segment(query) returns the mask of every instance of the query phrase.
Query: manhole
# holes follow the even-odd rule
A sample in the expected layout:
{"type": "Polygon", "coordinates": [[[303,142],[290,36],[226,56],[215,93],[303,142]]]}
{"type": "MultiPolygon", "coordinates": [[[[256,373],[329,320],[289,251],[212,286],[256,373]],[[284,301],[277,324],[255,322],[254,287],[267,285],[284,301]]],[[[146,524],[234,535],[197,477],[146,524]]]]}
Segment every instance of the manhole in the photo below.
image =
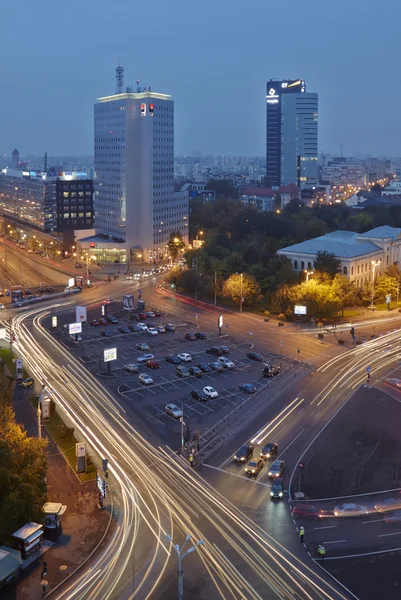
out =
{"type": "Polygon", "coordinates": [[[59,568],[60,571],[64,571],[67,570],[68,566],[67,568],[67,565],[61,565],[59,568]]]}

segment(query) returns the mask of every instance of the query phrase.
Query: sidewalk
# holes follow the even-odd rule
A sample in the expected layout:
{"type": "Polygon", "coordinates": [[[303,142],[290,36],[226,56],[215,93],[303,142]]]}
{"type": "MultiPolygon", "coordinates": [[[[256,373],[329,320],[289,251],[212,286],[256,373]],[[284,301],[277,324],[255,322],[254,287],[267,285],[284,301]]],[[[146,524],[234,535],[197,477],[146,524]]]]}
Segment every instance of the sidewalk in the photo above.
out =
{"type": "MultiPolygon", "coordinates": [[[[48,562],[48,573],[46,577],[48,583],[47,594],[69,576],[75,569],[81,565],[101,541],[108,528],[110,520],[110,512],[107,508],[103,510],[97,509],[98,494],[95,481],[81,483],[53,442],[50,438],[47,455],[48,463],[47,481],[48,487],[48,500],[59,502],[68,506],[62,518],[62,533],[55,540],[55,545],[50,548],[22,572],[13,587],[2,592],[2,599],[13,600],[38,600],[42,598],[41,580],[42,560],[48,562]]],[[[17,387],[13,404],[17,421],[25,426],[28,435],[37,435],[37,419],[33,409],[27,399],[31,392],[25,392],[17,387]]],[[[44,427],[41,435],[48,437],[44,427]]]]}

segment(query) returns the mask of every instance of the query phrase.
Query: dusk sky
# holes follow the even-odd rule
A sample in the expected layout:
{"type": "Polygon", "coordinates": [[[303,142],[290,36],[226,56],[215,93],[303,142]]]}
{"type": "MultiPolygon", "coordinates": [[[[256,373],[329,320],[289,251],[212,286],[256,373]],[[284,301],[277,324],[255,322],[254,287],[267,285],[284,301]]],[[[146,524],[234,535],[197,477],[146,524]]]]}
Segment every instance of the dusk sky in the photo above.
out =
{"type": "Polygon", "coordinates": [[[78,155],[93,154],[93,104],[97,97],[115,93],[115,69],[119,58],[125,70],[125,84],[152,85],[152,90],[172,94],[175,101],[175,154],[201,150],[204,154],[265,155],[265,104],[266,82],[269,78],[304,78],[309,92],[319,92],[319,151],[339,153],[342,141],[344,155],[361,154],[401,156],[401,81],[399,63],[401,52],[401,4],[399,0],[339,0],[332,2],[313,0],[254,1],[224,0],[183,1],[71,0],[67,3],[42,0],[38,3],[22,1],[2,3],[0,47],[2,56],[0,131],[0,153],[10,153],[15,146],[21,154],[78,155]]]}

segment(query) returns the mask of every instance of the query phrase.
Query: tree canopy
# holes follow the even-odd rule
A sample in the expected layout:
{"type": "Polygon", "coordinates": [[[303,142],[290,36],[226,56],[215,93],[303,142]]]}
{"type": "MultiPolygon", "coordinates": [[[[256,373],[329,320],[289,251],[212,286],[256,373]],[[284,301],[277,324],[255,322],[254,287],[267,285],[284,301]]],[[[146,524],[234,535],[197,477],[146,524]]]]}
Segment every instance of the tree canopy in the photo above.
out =
{"type": "Polygon", "coordinates": [[[170,234],[168,243],[167,244],[171,258],[175,261],[179,254],[185,249],[185,243],[182,236],[181,232],[175,231],[170,234]]]}
{"type": "Polygon", "coordinates": [[[340,259],[337,259],[334,254],[326,251],[318,251],[314,263],[314,269],[319,272],[328,274],[330,277],[334,278],[335,275],[340,272],[340,267],[341,263],[340,259]]]}

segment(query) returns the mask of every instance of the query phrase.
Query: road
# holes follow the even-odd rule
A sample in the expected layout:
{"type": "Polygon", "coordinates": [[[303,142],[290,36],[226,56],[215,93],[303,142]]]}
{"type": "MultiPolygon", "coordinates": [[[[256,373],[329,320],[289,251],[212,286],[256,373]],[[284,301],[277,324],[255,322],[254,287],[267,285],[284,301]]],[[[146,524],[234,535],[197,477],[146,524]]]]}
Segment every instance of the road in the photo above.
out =
{"type": "MultiPolygon", "coordinates": [[[[206,597],[259,598],[348,598],[309,559],[298,539],[286,501],[276,505],[268,500],[269,483],[265,475],[254,482],[246,479],[230,461],[234,450],[244,442],[253,439],[257,449],[270,434],[278,441],[286,462],[288,491],[297,475],[297,465],[308,447],[345,403],[354,389],[365,381],[367,360],[371,365],[372,374],[394,361],[394,356],[383,353],[383,349],[395,343],[398,334],[390,334],[352,350],[346,350],[301,333],[297,327],[277,328],[257,317],[224,313],[225,323],[239,342],[252,340],[257,346],[312,362],[320,367],[308,379],[289,388],[231,440],[221,455],[208,462],[199,473],[191,470],[187,462],[164,447],[157,447],[139,432],[143,425],[125,422],[124,410],[110,393],[52,338],[42,325],[46,312],[45,305],[14,316],[17,349],[29,365],[36,379],[46,382],[57,402],[99,455],[110,457],[111,484],[115,492],[119,526],[111,543],[75,581],[73,587],[58,598],[123,598],[170,597],[175,591],[174,557],[170,560],[171,549],[166,540],[166,532],[179,542],[189,532],[194,541],[205,539],[205,544],[198,549],[196,558],[186,559],[185,576],[193,599],[206,597]]],[[[199,324],[200,329],[217,325],[217,312],[209,312],[191,304],[182,304],[176,299],[160,298],[153,281],[142,283],[143,295],[151,305],[165,305],[166,311],[199,324]]],[[[101,286],[79,298],[68,298],[57,307],[61,312],[75,302],[97,304],[105,297],[121,297],[123,291],[133,288],[132,283],[119,281],[101,286]]]]}

